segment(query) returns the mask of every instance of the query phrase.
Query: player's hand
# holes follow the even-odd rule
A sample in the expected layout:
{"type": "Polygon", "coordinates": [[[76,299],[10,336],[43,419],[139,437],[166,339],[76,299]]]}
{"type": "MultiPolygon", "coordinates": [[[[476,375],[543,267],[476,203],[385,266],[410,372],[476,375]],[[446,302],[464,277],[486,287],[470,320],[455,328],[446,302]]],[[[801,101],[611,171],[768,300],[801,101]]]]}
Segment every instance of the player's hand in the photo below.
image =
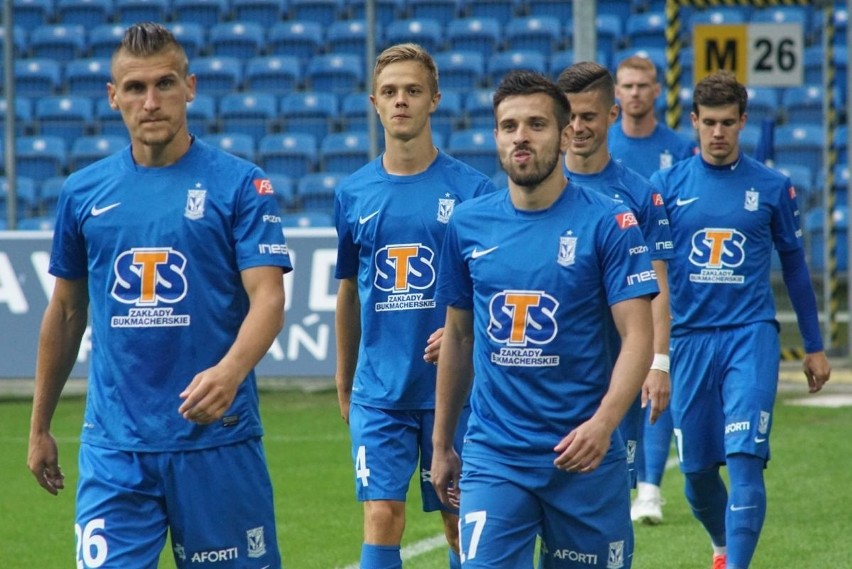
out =
{"type": "Polygon", "coordinates": [[[48,432],[41,434],[30,434],[27,464],[29,469],[35,477],[39,485],[52,495],[57,495],[60,490],[64,489],[64,476],[58,461],[58,450],[55,438],[48,432]]]}
{"type": "Polygon", "coordinates": [[[641,395],[641,403],[643,410],[650,402],[651,408],[649,423],[654,424],[662,413],[668,408],[670,402],[671,392],[671,384],[669,374],[663,371],[655,369],[651,369],[648,374],[642,388],[641,395]]]}
{"type": "Polygon", "coordinates": [[[572,431],[555,446],[554,450],[557,454],[554,464],[557,468],[570,472],[584,473],[592,471],[599,466],[609,447],[612,432],[601,423],[593,418],[587,421],[572,431]]]}
{"type": "Polygon", "coordinates": [[[437,365],[439,354],[441,341],[443,334],[443,326],[432,333],[427,340],[427,344],[424,353],[423,357],[426,362],[437,365]]]}
{"type": "Polygon", "coordinates": [[[808,384],[810,393],[815,393],[820,391],[825,383],[829,381],[831,372],[831,367],[824,351],[806,354],[803,363],[803,368],[808,384]]]}
{"type": "Polygon", "coordinates": [[[349,418],[351,399],[351,392],[344,392],[338,389],[338,398],[339,406],[341,417],[348,426],[349,424],[349,418]]]}
{"type": "Polygon", "coordinates": [[[433,449],[433,457],[430,470],[431,474],[431,481],[436,491],[438,497],[444,505],[454,509],[458,509],[460,501],[459,484],[461,469],[461,462],[459,457],[453,448],[446,450],[433,449]]]}
{"type": "Polygon", "coordinates": [[[184,400],[178,411],[187,420],[202,425],[210,424],[221,419],[224,414],[233,402],[237,389],[244,378],[236,376],[220,366],[214,366],[197,374],[183,392],[179,396],[184,400]]]}

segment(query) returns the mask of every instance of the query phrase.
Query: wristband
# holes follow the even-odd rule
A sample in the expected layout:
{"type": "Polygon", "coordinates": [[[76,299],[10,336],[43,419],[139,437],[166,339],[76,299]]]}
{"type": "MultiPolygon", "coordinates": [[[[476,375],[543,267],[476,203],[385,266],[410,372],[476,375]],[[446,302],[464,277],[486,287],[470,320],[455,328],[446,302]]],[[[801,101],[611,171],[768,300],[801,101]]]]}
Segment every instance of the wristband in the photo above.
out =
{"type": "Polygon", "coordinates": [[[653,359],[650,369],[655,370],[661,371],[665,373],[669,373],[670,363],[670,359],[668,355],[655,353],[653,359]]]}

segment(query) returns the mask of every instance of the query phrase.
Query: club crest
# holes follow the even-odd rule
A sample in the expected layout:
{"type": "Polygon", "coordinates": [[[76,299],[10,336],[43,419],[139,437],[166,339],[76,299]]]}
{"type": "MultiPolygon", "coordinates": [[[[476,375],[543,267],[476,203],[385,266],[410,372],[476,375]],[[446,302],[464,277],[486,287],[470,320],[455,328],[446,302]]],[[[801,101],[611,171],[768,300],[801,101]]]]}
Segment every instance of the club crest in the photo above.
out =
{"type": "Polygon", "coordinates": [[[206,190],[200,189],[189,189],[187,192],[187,198],[184,215],[187,219],[194,220],[201,219],[204,215],[206,195],[206,190]]]}

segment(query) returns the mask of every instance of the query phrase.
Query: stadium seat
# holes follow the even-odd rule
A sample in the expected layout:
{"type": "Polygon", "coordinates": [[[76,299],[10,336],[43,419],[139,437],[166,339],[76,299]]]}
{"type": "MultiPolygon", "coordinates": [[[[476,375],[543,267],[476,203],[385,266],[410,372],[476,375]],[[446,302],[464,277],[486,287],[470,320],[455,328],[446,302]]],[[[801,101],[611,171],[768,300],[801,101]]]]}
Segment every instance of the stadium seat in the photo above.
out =
{"type": "Polygon", "coordinates": [[[740,130],[739,141],[740,149],[749,156],[753,157],[761,138],[761,127],[756,123],[747,123],[741,131],[740,130]]]}
{"type": "Polygon", "coordinates": [[[596,5],[596,11],[597,15],[613,16],[622,21],[625,21],[634,14],[634,3],[629,0],[597,0],[596,5]]]}
{"type": "Polygon", "coordinates": [[[95,99],[94,110],[95,123],[97,134],[108,135],[128,136],[128,131],[118,110],[112,108],[107,97],[95,99]]]}
{"type": "Polygon", "coordinates": [[[60,175],[47,178],[41,182],[38,193],[38,199],[36,209],[37,215],[48,216],[55,216],[57,206],[62,187],[66,179],[66,176],[60,175]]]}
{"type": "Polygon", "coordinates": [[[107,97],[107,85],[112,79],[110,69],[110,58],[89,58],[87,59],[76,59],[67,63],[65,67],[65,81],[68,93],[72,95],[91,97],[107,97]]]}
{"type": "Polygon", "coordinates": [[[34,117],[38,127],[38,134],[42,136],[56,136],[63,139],[66,147],[70,147],[74,140],[87,134],[94,117],[94,113],[92,100],[86,96],[68,96],[62,95],[40,98],[35,102],[34,117]]]}
{"type": "Polygon", "coordinates": [[[255,161],[255,146],[253,137],[249,135],[241,133],[232,133],[222,132],[222,133],[207,135],[203,139],[210,144],[232,154],[250,161],[255,161]]]}
{"type": "Polygon", "coordinates": [[[419,19],[432,19],[438,21],[442,26],[446,26],[450,21],[458,16],[458,4],[457,0],[407,0],[406,4],[409,13],[412,18],[419,19]]]}
{"type": "Polygon", "coordinates": [[[781,99],[781,105],[786,115],[786,123],[810,123],[816,125],[823,125],[823,107],[824,91],[821,85],[806,85],[798,87],[791,87],[784,90],[781,99]]]}
{"type": "Polygon", "coordinates": [[[485,74],[484,57],[478,52],[447,51],[434,54],[434,59],[439,70],[440,84],[441,88],[468,90],[478,88],[486,78],[485,74]]]}
{"type": "Polygon", "coordinates": [[[324,211],[320,212],[316,211],[302,211],[300,212],[286,213],[282,215],[282,226],[286,228],[305,228],[328,227],[333,227],[334,225],[332,214],[324,211]]]}
{"type": "Polygon", "coordinates": [[[486,60],[501,47],[501,28],[499,23],[495,18],[475,17],[451,20],[447,25],[445,34],[447,49],[455,51],[471,51],[481,53],[486,60]]]}
{"type": "Polygon", "coordinates": [[[430,121],[431,128],[433,133],[439,133],[444,139],[448,139],[452,131],[459,127],[463,114],[462,97],[459,91],[452,89],[442,89],[441,94],[441,98],[436,109],[431,116],[430,121]]]}
{"type": "MultiPolygon", "coordinates": [[[[16,216],[19,221],[34,214],[37,206],[36,185],[35,181],[31,178],[19,174],[15,179],[16,216]]],[[[4,220],[6,219],[10,193],[11,190],[9,180],[6,176],[0,176],[0,211],[4,220]]]]}
{"type": "Polygon", "coordinates": [[[318,146],[317,139],[314,135],[301,133],[269,134],[259,140],[258,155],[259,165],[267,172],[287,175],[294,180],[315,171],[318,161],[318,146]]]}
{"type": "Polygon", "coordinates": [[[666,24],[665,12],[646,12],[644,13],[636,14],[627,20],[625,29],[625,33],[630,47],[634,49],[665,49],[666,45],[666,38],[665,34],[666,24]]]}
{"type": "MultiPolygon", "coordinates": [[[[15,137],[23,136],[30,126],[33,117],[31,101],[25,97],[20,97],[16,96],[14,108],[15,124],[15,137]]],[[[4,97],[0,97],[0,132],[5,133],[8,107],[7,108],[8,100],[4,97]]]]}
{"type": "MultiPolygon", "coordinates": [[[[376,22],[383,28],[385,28],[402,14],[404,9],[404,0],[375,0],[374,5],[376,22]]],[[[349,0],[347,3],[352,14],[352,18],[356,20],[366,20],[366,12],[365,5],[367,0],[349,0]]]]}
{"type": "Polygon", "coordinates": [[[500,168],[493,131],[485,128],[473,128],[454,132],[451,136],[446,149],[449,154],[470,165],[486,175],[491,176],[500,168]]]}
{"type": "Polygon", "coordinates": [[[85,28],[80,25],[51,24],[38,27],[31,32],[29,43],[31,57],[47,59],[59,62],[64,62],[83,56],[87,50],[85,28]]]}
{"type": "Polygon", "coordinates": [[[120,24],[102,24],[91,28],[89,33],[88,48],[88,53],[91,58],[110,58],[115,49],[120,43],[127,26],[120,24]]]}
{"type": "Polygon", "coordinates": [[[335,21],[342,9],[343,5],[343,0],[289,0],[290,8],[290,15],[292,19],[327,23],[335,21]]]}
{"type": "Polygon", "coordinates": [[[362,60],[362,56],[353,54],[323,54],[316,55],[310,59],[305,74],[306,83],[309,89],[318,92],[332,93],[341,95],[364,89],[364,66],[362,60]]]}
{"type": "MultiPolygon", "coordinates": [[[[823,270],[825,266],[825,241],[823,233],[825,222],[825,211],[823,207],[817,206],[806,212],[804,216],[804,229],[809,237],[809,266],[812,270],[823,270]]],[[[848,206],[836,205],[832,217],[834,229],[836,262],[838,271],[846,271],[848,266],[848,248],[847,244],[848,218],[848,206]]]]}
{"type": "Polygon", "coordinates": [[[433,53],[442,48],[444,40],[442,26],[437,20],[431,19],[405,19],[391,22],[386,28],[385,37],[386,42],[391,45],[408,42],[413,42],[420,45],[429,52],[433,53]]]}
{"type": "Polygon", "coordinates": [[[128,146],[129,140],[126,136],[108,135],[97,135],[95,136],[83,136],[74,141],[69,154],[68,165],[70,171],[77,171],[101,159],[111,155],[128,146]]]}
{"type": "Polygon", "coordinates": [[[370,145],[367,131],[342,131],[328,134],[322,141],[320,145],[320,159],[323,171],[342,172],[349,174],[357,170],[370,160],[370,145]]]}
{"type": "Polygon", "coordinates": [[[822,167],[823,155],[823,148],[826,141],[822,125],[788,123],[775,129],[775,159],[776,163],[797,164],[806,166],[815,172],[820,171],[822,167]]]}
{"type": "Polygon", "coordinates": [[[233,57],[244,60],[260,55],[265,42],[265,36],[264,27],[255,22],[230,21],[217,24],[210,29],[209,36],[209,43],[211,50],[211,55],[222,57],[233,57]]]}
{"type": "MultiPolygon", "coordinates": [[[[13,58],[23,57],[28,53],[29,49],[27,35],[23,27],[14,24],[12,30],[13,58]]],[[[6,31],[4,26],[0,26],[0,45],[5,45],[5,35],[6,31]]],[[[2,62],[0,62],[0,67],[2,67],[2,62]]]]}
{"type": "Polygon", "coordinates": [[[842,124],[837,127],[834,134],[833,145],[837,155],[838,164],[847,164],[848,160],[848,124],[842,124]]]}
{"type": "Polygon", "coordinates": [[[825,51],[822,45],[818,44],[805,47],[803,57],[804,78],[803,80],[805,85],[822,85],[823,81],[822,77],[825,60],[825,51]]]}
{"type": "MultiPolygon", "coordinates": [[[[345,130],[368,130],[369,128],[367,121],[368,116],[375,114],[375,110],[369,99],[369,94],[366,92],[357,92],[345,95],[341,100],[340,105],[339,120],[341,128],[345,130]]],[[[382,127],[377,117],[378,128],[381,129],[382,127]]]]}
{"type": "Polygon", "coordinates": [[[231,57],[204,57],[195,59],[192,63],[192,72],[197,76],[198,91],[217,96],[221,96],[238,90],[242,82],[242,65],[239,59],[231,57]]]}
{"type": "Polygon", "coordinates": [[[775,162],[774,168],[790,178],[799,196],[799,203],[800,207],[814,196],[815,191],[814,180],[814,174],[810,168],[799,164],[787,164],[775,162]]]}
{"type": "Polygon", "coordinates": [[[493,85],[497,85],[506,73],[512,70],[517,70],[522,69],[547,74],[546,58],[541,52],[532,50],[513,50],[498,53],[491,57],[488,63],[488,82],[493,85]]]}
{"type": "MultiPolygon", "coordinates": [[[[602,53],[603,56],[598,55],[598,62],[603,65],[610,67],[613,56],[620,46],[624,32],[624,20],[613,14],[599,13],[596,18],[597,31],[598,53],[602,53]]],[[[570,29],[573,31],[573,23],[569,21],[566,25],[566,32],[570,29]]],[[[566,33],[566,38],[573,34],[566,33]]]]}
{"type": "Polygon", "coordinates": [[[529,16],[543,17],[542,16],[555,18],[560,21],[568,21],[572,19],[573,15],[573,3],[563,0],[526,0],[526,8],[529,16]]]}
{"type": "Polygon", "coordinates": [[[562,48],[562,27],[559,20],[554,17],[542,16],[529,16],[531,17],[513,18],[506,26],[504,36],[507,50],[517,51],[528,50],[541,52],[544,56],[549,57],[551,53],[562,48]]]}
{"type": "Polygon", "coordinates": [[[105,24],[109,22],[113,11],[113,3],[109,0],[57,0],[55,13],[58,22],[68,25],[81,25],[90,30],[99,25],[105,24]]]}
{"type": "MultiPolygon", "coordinates": [[[[547,66],[547,74],[555,81],[563,70],[575,63],[574,49],[565,49],[553,53],[549,59],[547,66]]],[[[610,61],[603,50],[598,50],[596,62],[610,61]]]]}
{"type": "Polygon", "coordinates": [[[340,182],[349,174],[340,172],[328,172],[307,174],[299,179],[297,187],[297,193],[299,201],[303,210],[309,210],[324,211],[329,213],[333,212],[335,189],[340,182]]]}
{"type": "Polygon", "coordinates": [[[13,0],[12,8],[14,24],[23,28],[24,30],[31,31],[40,26],[48,24],[53,16],[53,0],[13,0]]]}
{"type": "Polygon", "coordinates": [[[35,231],[53,231],[55,223],[55,216],[37,216],[35,217],[27,217],[19,220],[17,226],[18,230],[35,231]]]}
{"type": "Polygon", "coordinates": [[[217,106],[216,99],[211,95],[201,93],[197,93],[193,101],[189,102],[187,108],[187,113],[189,129],[191,133],[203,137],[218,128],[217,111],[217,106]]]}
{"type": "Polygon", "coordinates": [[[279,115],[282,130],[289,133],[298,132],[313,134],[319,141],[331,130],[338,113],[338,97],[332,93],[322,92],[299,91],[284,95],[279,101],[279,115]]]}
{"type": "Polygon", "coordinates": [[[181,44],[193,64],[195,59],[201,55],[206,46],[207,42],[205,29],[201,25],[191,22],[174,22],[166,25],[167,27],[181,44]]]}
{"type": "Polygon", "coordinates": [[[518,3],[516,0],[489,0],[486,2],[479,0],[463,0],[461,8],[462,13],[466,14],[470,17],[475,18],[493,18],[502,26],[515,16],[515,10],[518,3]]]}
{"type": "Polygon", "coordinates": [[[227,0],[174,0],[172,8],[174,20],[184,22],[193,22],[207,28],[211,27],[224,20],[228,10],[228,4],[227,0]]]}
{"type": "Polygon", "coordinates": [[[222,131],[230,133],[242,133],[250,135],[256,141],[272,131],[277,113],[277,100],[274,95],[267,93],[230,93],[220,98],[218,113],[222,131]]]}
{"type": "Polygon", "coordinates": [[[56,136],[27,136],[16,139],[17,167],[17,172],[19,176],[29,177],[38,183],[50,177],[64,174],[67,163],[67,148],[63,138],[56,136]]]}
{"type": "Polygon", "coordinates": [[[779,102],[778,97],[778,91],[772,87],[748,87],[747,90],[748,95],[747,108],[748,119],[749,123],[759,126],[762,121],[766,119],[778,120],[776,114],[779,102]]]}
{"type": "Polygon", "coordinates": [[[291,20],[284,22],[277,22],[269,28],[267,35],[267,50],[270,55],[290,55],[298,57],[304,64],[314,55],[320,53],[324,45],[324,34],[320,22],[291,20]]]}
{"type": "Polygon", "coordinates": [[[294,184],[293,180],[288,175],[267,172],[266,174],[272,185],[275,197],[281,211],[286,212],[294,210],[297,206],[294,184]]]}
{"type": "Polygon", "coordinates": [[[494,128],[495,124],[495,120],[493,110],[493,90],[479,89],[468,93],[464,100],[464,113],[469,127],[474,128],[483,129],[494,128]]]}
{"type": "Polygon", "coordinates": [[[804,33],[807,33],[811,26],[809,10],[803,6],[772,6],[753,11],[750,18],[751,23],[766,23],[781,24],[794,23],[802,25],[804,33]]]}
{"type": "MultiPolygon", "coordinates": [[[[326,49],[328,53],[343,54],[351,54],[363,56],[367,37],[367,30],[365,21],[361,20],[339,20],[332,23],[328,29],[326,43],[326,49]]],[[[382,41],[381,36],[381,28],[379,27],[375,32],[371,32],[377,45],[381,45],[382,41]]]]}
{"type": "Polygon", "coordinates": [[[257,23],[267,27],[273,23],[283,19],[286,12],[287,3],[281,0],[232,0],[233,19],[237,21],[257,23]]]}
{"type": "Polygon", "coordinates": [[[246,62],[245,75],[245,90],[253,92],[262,92],[282,95],[299,89],[303,82],[299,57],[293,56],[262,56],[251,58],[246,62]]]}
{"type": "Polygon", "coordinates": [[[117,23],[128,25],[138,22],[150,21],[155,22],[167,22],[171,15],[171,4],[170,0],[115,0],[115,19],[117,23]]]}
{"type": "Polygon", "coordinates": [[[690,16],[688,21],[688,25],[684,27],[684,33],[690,36],[696,25],[727,25],[744,23],[746,20],[746,15],[741,8],[729,6],[715,6],[693,11],[690,16]]]}

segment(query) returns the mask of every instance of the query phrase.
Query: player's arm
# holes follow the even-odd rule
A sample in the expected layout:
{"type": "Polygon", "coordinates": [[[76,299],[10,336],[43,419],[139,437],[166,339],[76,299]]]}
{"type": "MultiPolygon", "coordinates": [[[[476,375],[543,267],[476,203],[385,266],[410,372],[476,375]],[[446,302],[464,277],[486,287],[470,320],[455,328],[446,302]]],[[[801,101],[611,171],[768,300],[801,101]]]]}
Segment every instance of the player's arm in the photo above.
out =
{"type": "Polygon", "coordinates": [[[809,385],[809,392],[814,393],[820,391],[824,384],[830,379],[831,368],[823,348],[818,318],[817,304],[810,277],[802,249],[798,248],[791,251],[779,251],[779,257],[782,267],[782,275],[792,304],[797,317],[797,323],[803,339],[806,354],[803,364],[803,369],[809,385]]]}
{"type": "Polygon", "coordinates": [[[613,369],[610,385],[598,409],[590,419],[575,429],[559,442],[554,449],[558,456],[554,461],[555,466],[564,470],[578,472],[590,472],[598,466],[608,450],[612,434],[637,396],[651,364],[653,343],[648,331],[652,328],[651,300],[647,295],[622,301],[611,306],[611,313],[621,339],[621,348],[613,369]]]}
{"type": "Polygon", "coordinates": [[[431,480],[441,501],[450,507],[458,507],[458,494],[453,490],[458,488],[460,473],[460,460],[453,447],[454,437],[462,410],[471,388],[473,377],[473,316],[470,310],[448,307],[446,317],[437,374],[435,420],[433,431],[433,458],[431,468],[431,480]]]}
{"type": "Polygon", "coordinates": [[[340,280],[336,303],[335,321],[337,357],[335,379],[341,416],[349,424],[349,409],[361,335],[360,302],[356,277],[352,277],[340,280]]]}
{"type": "Polygon", "coordinates": [[[50,432],[51,422],[63,388],[74,364],[87,323],[88,300],[87,279],[68,280],[57,277],[53,293],[47,307],[41,324],[35,378],[35,386],[29,438],[28,467],[43,488],[55,496],[64,486],[63,479],[58,460],[58,449],[55,440],[50,432]]]}
{"type": "Polygon", "coordinates": [[[220,419],[232,404],[238,388],[267,351],[284,325],[284,313],[285,295],[283,286],[282,269],[276,266],[260,266],[241,270],[241,280],[249,300],[249,309],[238,331],[235,341],[217,364],[197,374],[180,396],[184,400],[178,411],[188,420],[207,425],[220,419]]]}
{"type": "Polygon", "coordinates": [[[652,265],[656,274],[659,293],[651,302],[653,325],[653,342],[654,358],[642,389],[642,406],[645,407],[650,402],[651,406],[650,423],[655,423],[660,414],[668,407],[671,393],[669,366],[670,313],[669,294],[667,280],[667,265],[665,260],[653,260],[652,265]]]}

